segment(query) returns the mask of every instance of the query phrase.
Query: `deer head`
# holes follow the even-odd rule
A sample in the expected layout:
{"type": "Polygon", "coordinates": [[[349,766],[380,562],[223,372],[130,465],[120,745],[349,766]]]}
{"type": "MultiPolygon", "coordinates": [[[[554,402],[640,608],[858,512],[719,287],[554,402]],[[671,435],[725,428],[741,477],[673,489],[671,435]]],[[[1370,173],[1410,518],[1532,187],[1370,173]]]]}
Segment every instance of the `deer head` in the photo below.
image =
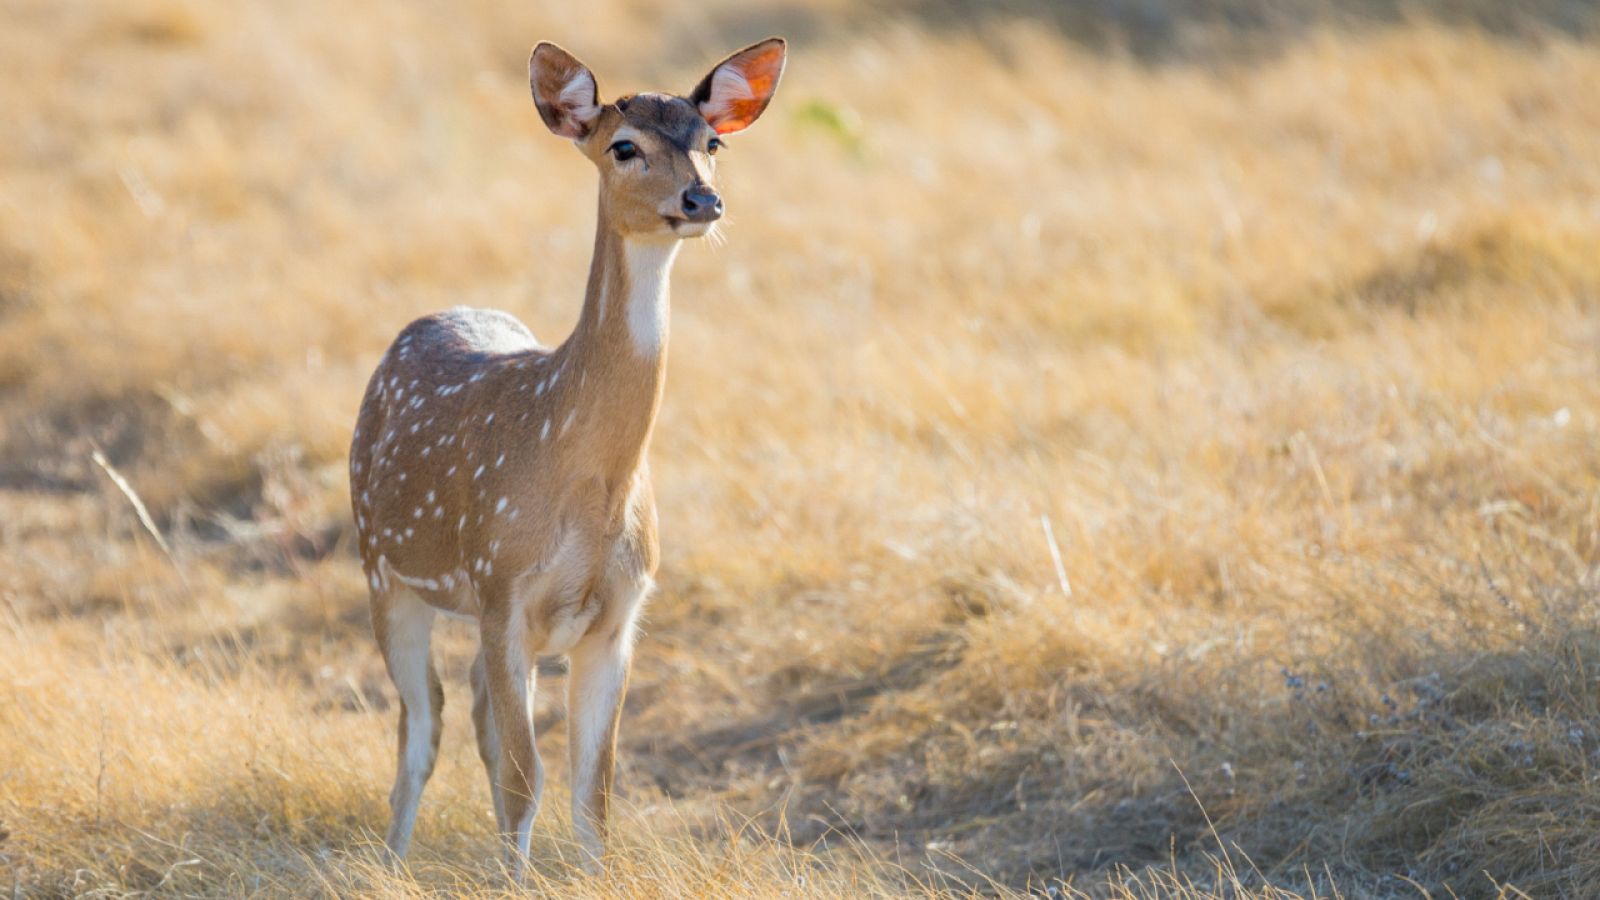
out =
{"type": "Polygon", "coordinates": [[[786,44],[782,38],[769,38],[733,54],[717,64],[687,96],[643,92],[603,103],[592,72],[564,49],[547,41],[536,45],[529,60],[530,85],[540,116],[553,133],[573,140],[581,152],[595,164],[600,176],[601,212],[621,234],[633,238],[657,237],[670,240],[706,235],[723,214],[724,204],[715,184],[717,154],[726,135],[745,129],[761,115],[775,92],[785,64],[786,44]]]}

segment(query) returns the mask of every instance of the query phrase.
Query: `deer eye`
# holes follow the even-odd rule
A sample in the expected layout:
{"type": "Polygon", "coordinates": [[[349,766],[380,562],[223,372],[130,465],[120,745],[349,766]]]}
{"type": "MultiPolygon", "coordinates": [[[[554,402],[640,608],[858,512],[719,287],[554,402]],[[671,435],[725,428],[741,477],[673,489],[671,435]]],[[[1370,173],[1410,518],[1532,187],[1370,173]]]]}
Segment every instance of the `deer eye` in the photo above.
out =
{"type": "Polygon", "coordinates": [[[712,137],[708,142],[706,152],[714,156],[723,145],[723,143],[720,138],[712,137]]]}
{"type": "Polygon", "coordinates": [[[637,147],[632,141],[618,141],[609,147],[608,150],[618,162],[629,160],[635,158],[639,152],[637,147]]]}

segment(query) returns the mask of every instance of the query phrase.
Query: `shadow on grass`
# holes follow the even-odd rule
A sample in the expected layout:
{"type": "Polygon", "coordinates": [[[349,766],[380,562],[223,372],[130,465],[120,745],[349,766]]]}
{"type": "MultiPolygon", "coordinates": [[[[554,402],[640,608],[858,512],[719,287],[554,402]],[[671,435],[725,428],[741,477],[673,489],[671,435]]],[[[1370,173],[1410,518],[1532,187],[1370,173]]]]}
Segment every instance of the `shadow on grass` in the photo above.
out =
{"type": "MultiPolygon", "coordinates": [[[[1520,645],[1485,650],[1476,638],[1449,647],[1449,637],[1430,638],[1432,650],[1384,646],[1393,635],[1356,636],[1365,663],[1344,658],[1310,662],[1330,672],[1325,679],[1285,672],[1282,687],[1263,697],[1260,661],[1243,660],[1234,672],[1166,669],[1104,696],[1077,690],[1078,734],[1038,721],[1019,739],[969,726],[958,739],[937,724],[905,732],[903,749],[836,777],[806,778],[805,761],[812,742],[864,739],[909,695],[940,691],[951,668],[950,647],[889,662],[878,672],[785,702],[773,712],[679,735],[644,736],[633,741],[626,760],[634,780],[652,780],[670,796],[720,791],[735,783],[766,785],[751,813],[767,830],[811,851],[853,839],[951,888],[984,890],[988,879],[1019,889],[1061,882],[1085,888],[1119,872],[1180,872],[1214,888],[1219,859],[1231,863],[1240,885],[1325,893],[1332,882],[1349,896],[1403,894],[1414,885],[1463,897],[1496,895],[1503,882],[1540,896],[1600,896],[1600,702],[1600,629],[1551,608],[1520,645]],[[952,773],[953,747],[975,741],[981,745],[952,773]],[[1362,671],[1374,659],[1387,674],[1362,671]]],[[[1575,610],[1600,598],[1582,588],[1561,605],[1575,610]]],[[[990,710],[971,710],[968,726],[992,717],[990,710]]]]}
{"type": "MultiPolygon", "coordinates": [[[[925,645],[868,675],[812,686],[798,696],[778,698],[771,712],[684,733],[647,735],[629,744],[635,777],[652,781],[669,797],[725,788],[732,771],[756,769],[782,771],[785,753],[793,750],[817,729],[861,715],[874,700],[885,695],[915,689],[956,663],[949,637],[925,645]]],[[[630,699],[636,704],[649,698],[630,699]]]]}
{"type": "MultiPolygon", "coordinates": [[[[1095,53],[1128,57],[1146,65],[1247,63],[1271,57],[1319,29],[1374,29],[1411,23],[1433,23],[1447,27],[1476,30],[1506,41],[1537,41],[1555,33],[1588,40],[1600,32],[1600,5],[1584,0],[1421,0],[1412,3],[1401,0],[1283,0],[1203,0],[1194,3],[1177,0],[885,0],[855,6],[846,16],[796,3],[722,11],[713,17],[712,31],[724,36],[723,43],[755,40],[770,34],[784,34],[798,45],[819,44],[896,19],[909,19],[935,32],[983,35],[989,26],[1018,21],[1045,27],[1077,47],[1095,53]]],[[[705,29],[665,45],[698,47],[705,29]]]]}

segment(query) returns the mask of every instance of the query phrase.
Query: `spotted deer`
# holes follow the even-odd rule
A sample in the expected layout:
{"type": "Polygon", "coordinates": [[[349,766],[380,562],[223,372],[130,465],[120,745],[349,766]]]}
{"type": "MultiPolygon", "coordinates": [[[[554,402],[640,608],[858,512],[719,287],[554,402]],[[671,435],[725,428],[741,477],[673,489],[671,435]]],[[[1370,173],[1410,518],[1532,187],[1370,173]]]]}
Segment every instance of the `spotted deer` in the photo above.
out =
{"type": "Polygon", "coordinates": [[[657,520],[646,454],[662,395],[667,353],[669,271],[683,239],[709,234],[724,211],[713,177],[722,136],[745,129],[765,111],[785,67],[786,43],[770,37],[720,61],[687,97],[645,92],[602,103],[591,70],[554,43],[537,44],[529,61],[530,84],[538,113],[552,132],[573,142],[599,171],[598,224],[585,297],[578,324],[560,347],[545,347],[509,313],[460,307],[416,320],[399,333],[369,380],[349,455],[352,503],[377,642],[401,701],[397,767],[386,843],[395,859],[403,858],[411,843],[420,797],[435,764],[444,694],[429,652],[437,612],[477,622],[480,642],[471,670],[474,726],[512,872],[522,878],[544,779],[531,719],[538,656],[565,655],[568,661],[568,723],[574,828],[586,868],[597,869],[603,849],[618,727],[638,617],[658,563],[657,520]]]}

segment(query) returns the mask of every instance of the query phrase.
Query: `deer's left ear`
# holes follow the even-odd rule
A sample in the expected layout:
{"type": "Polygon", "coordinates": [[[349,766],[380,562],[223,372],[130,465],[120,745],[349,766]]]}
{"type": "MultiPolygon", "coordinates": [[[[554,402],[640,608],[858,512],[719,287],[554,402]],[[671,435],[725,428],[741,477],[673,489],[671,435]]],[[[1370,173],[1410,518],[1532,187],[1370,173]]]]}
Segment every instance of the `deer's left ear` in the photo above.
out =
{"type": "Polygon", "coordinates": [[[529,63],[530,86],[540,116],[554,134],[577,140],[586,138],[601,113],[595,79],[589,69],[564,49],[550,42],[541,42],[533,49],[529,63]]]}
{"type": "Polygon", "coordinates": [[[784,69],[786,57],[786,42],[782,38],[772,37],[732,54],[714,67],[691,93],[689,99],[718,134],[725,134],[745,129],[760,116],[772,98],[784,69]]]}

